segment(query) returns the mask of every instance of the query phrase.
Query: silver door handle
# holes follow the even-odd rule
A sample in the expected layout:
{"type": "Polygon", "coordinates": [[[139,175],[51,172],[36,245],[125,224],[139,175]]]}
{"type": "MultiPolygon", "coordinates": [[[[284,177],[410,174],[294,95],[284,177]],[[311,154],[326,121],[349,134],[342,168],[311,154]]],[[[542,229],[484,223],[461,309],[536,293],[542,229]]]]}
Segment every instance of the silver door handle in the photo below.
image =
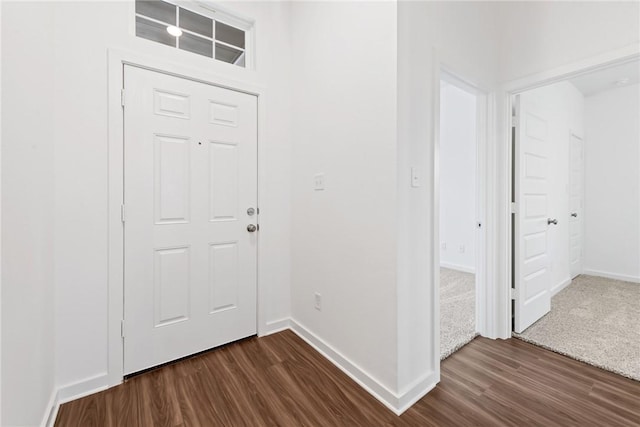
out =
{"type": "Polygon", "coordinates": [[[576,212],[572,212],[574,213],[571,213],[571,217],[577,218],[578,214],[576,212]]]}
{"type": "Polygon", "coordinates": [[[247,227],[247,231],[252,233],[256,231],[257,229],[256,225],[252,224],[249,224],[247,227]]]}
{"type": "Polygon", "coordinates": [[[557,219],[553,219],[549,218],[548,219],[547,221],[548,225],[552,224],[557,225],[558,223],[557,219]]]}

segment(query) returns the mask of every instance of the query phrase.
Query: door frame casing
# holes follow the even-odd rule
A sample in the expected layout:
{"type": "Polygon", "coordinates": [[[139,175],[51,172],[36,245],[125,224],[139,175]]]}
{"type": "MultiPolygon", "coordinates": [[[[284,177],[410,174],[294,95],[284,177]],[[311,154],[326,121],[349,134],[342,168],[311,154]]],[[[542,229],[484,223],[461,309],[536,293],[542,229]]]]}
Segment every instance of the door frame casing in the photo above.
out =
{"type": "MultiPolygon", "coordinates": [[[[570,218],[568,219],[569,223],[569,263],[570,279],[572,280],[578,275],[582,274],[584,263],[584,245],[585,237],[584,233],[585,231],[584,227],[585,223],[584,219],[585,205],[585,166],[584,168],[585,159],[584,155],[585,151],[585,144],[584,137],[574,130],[570,128],[569,133],[569,177],[568,184],[570,189],[572,184],[571,178],[573,162],[572,151],[572,138],[576,138],[580,140],[582,144],[583,155],[582,160],[582,170],[581,175],[582,175],[581,198],[582,204],[580,207],[581,222],[580,233],[581,242],[580,247],[581,251],[580,258],[580,266],[578,274],[574,277],[571,268],[571,239],[570,218]]],[[[557,289],[552,295],[554,295],[564,288],[564,286],[557,289]]],[[[569,214],[571,214],[571,206],[569,202],[569,214]]],[[[569,198],[572,196],[569,192],[569,198]]]]}
{"type": "MultiPolygon", "coordinates": [[[[475,184],[475,221],[480,223],[481,227],[474,226],[475,252],[474,266],[475,272],[475,331],[483,336],[488,336],[487,299],[487,238],[486,226],[487,210],[487,145],[489,125],[490,92],[481,85],[475,83],[465,78],[451,67],[443,62],[439,62],[438,73],[438,82],[445,81],[458,88],[475,96],[476,100],[476,117],[475,140],[476,153],[475,160],[476,168],[474,180],[475,184]]],[[[434,281],[440,290],[440,217],[439,213],[440,205],[440,149],[441,87],[438,91],[436,130],[434,165],[435,176],[434,183],[435,206],[434,251],[435,263],[434,281]]]]}
{"type": "Polygon", "coordinates": [[[496,303],[502,313],[498,313],[498,322],[496,330],[497,337],[505,339],[510,338],[512,333],[512,320],[513,311],[511,301],[511,286],[513,251],[513,238],[511,226],[511,195],[513,178],[511,136],[511,118],[514,96],[533,89],[570,79],[587,73],[630,62],[640,60],[640,42],[625,47],[594,56],[550,70],[536,73],[524,78],[511,81],[503,85],[499,91],[502,108],[501,120],[498,126],[500,133],[496,141],[498,145],[498,155],[497,159],[502,161],[501,172],[503,179],[499,181],[499,188],[500,196],[497,201],[496,212],[501,217],[506,218],[496,236],[499,244],[505,250],[498,250],[503,255],[499,257],[502,266],[498,267],[502,280],[496,282],[496,303]]]}
{"type": "MultiPolygon", "coordinates": [[[[124,66],[128,65],[251,95],[257,98],[257,128],[258,160],[257,164],[258,194],[257,207],[262,206],[267,194],[265,161],[266,157],[266,105],[267,93],[266,88],[255,84],[234,80],[219,74],[187,66],[171,61],[133,52],[117,49],[108,49],[108,321],[107,325],[108,343],[108,355],[107,388],[122,383],[124,376],[124,346],[122,330],[124,317],[124,225],[122,221],[122,206],[124,202],[124,111],[122,105],[122,90],[124,86],[124,66]]],[[[267,292],[261,284],[266,283],[264,257],[260,257],[261,251],[265,250],[264,244],[258,235],[257,244],[257,281],[256,285],[257,299],[257,336],[267,335],[270,331],[267,319],[267,292]]],[[[262,211],[260,215],[259,222],[264,228],[270,218],[262,211]]]]}

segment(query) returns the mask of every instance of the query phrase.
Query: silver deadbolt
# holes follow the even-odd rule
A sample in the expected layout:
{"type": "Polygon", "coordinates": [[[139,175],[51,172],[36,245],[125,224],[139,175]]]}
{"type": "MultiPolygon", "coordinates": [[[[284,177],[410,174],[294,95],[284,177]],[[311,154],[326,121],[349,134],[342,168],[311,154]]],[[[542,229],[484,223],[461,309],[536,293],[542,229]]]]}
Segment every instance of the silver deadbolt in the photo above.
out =
{"type": "Polygon", "coordinates": [[[255,209],[251,207],[250,206],[247,210],[247,215],[249,216],[253,216],[255,213],[255,209]]]}
{"type": "Polygon", "coordinates": [[[548,225],[553,224],[553,225],[557,225],[558,223],[557,219],[553,219],[549,218],[548,219],[547,221],[548,225]]]}
{"type": "Polygon", "coordinates": [[[249,224],[247,227],[247,231],[252,233],[256,231],[257,229],[256,225],[252,224],[249,224]]]}

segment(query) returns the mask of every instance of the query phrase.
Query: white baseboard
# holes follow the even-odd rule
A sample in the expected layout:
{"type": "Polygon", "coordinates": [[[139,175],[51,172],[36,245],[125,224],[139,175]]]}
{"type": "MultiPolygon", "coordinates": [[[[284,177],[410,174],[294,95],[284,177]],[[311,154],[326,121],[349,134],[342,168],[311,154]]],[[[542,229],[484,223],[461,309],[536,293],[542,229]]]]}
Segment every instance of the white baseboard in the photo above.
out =
{"type": "Polygon", "coordinates": [[[438,381],[435,373],[430,374],[418,380],[400,394],[394,392],[381,383],[371,375],[344,356],[338,351],[318,337],[298,322],[291,318],[290,323],[291,330],[315,349],[369,393],[397,415],[400,415],[432,389],[434,388],[438,381]]]}
{"type": "Polygon", "coordinates": [[[431,372],[416,381],[404,391],[401,394],[398,399],[398,409],[394,411],[397,415],[401,415],[434,388],[440,381],[439,375],[435,372],[431,372]]]}
{"type": "Polygon", "coordinates": [[[290,318],[283,318],[283,319],[267,322],[266,327],[258,336],[266,336],[275,333],[290,329],[290,318]]]}
{"type": "Polygon", "coordinates": [[[635,276],[619,274],[609,272],[594,270],[584,270],[581,274],[606,278],[623,281],[635,283],[640,283],[640,276],[635,276]]]}
{"type": "Polygon", "coordinates": [[[43,421],[42,426],[51,427],[54,425],[60,405],[79,398],[104,390],[108,388],[108,374],[104,373],[73,383],[62,386],[53,392],[47,413],[43,421]]]}
{"type": "Polygon", "coordinates": [[[108,382],[108,376],[107,372],[102,374],[99,374],[80,381],[62,386],[58,390],[58,402],[61,404],[98,392],[106,389],[109,387],[108,382]]]}
{"type": "Polygon", "coordinates": [[[562,281],[553,287],[551,289],[551,297],[552,297],[562,290],[571,283],[572,279],[570,278],[566,278],[566,279],[562,281]]]}
{"type": "Polygon", "coordinates": [[[59,404],[57,404],[58,398],[58,393],[57,389],[53,389],[42,420],[39,426],[46,427],[53,426],[55,422],[59,408],[59,404]]]}
{"type": "Polygon", "coordinates": [[[452,263],[444,262],[440,261],[440,267],[449,269],[463,272],[468,273],[475,274],[475,268],[452,263]]]}

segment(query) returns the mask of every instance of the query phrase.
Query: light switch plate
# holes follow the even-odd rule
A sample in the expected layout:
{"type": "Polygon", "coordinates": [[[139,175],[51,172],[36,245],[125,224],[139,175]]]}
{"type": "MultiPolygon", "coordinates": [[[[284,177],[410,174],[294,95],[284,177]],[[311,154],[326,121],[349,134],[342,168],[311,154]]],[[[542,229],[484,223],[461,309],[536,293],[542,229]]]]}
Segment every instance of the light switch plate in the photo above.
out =
{"type": "Polygon", "coordinates": [[[319,173],[315,175],[314,176],[314,190],[317,191],[321,191],[325,189],[325,174],[323,173],[319,173]]]}

